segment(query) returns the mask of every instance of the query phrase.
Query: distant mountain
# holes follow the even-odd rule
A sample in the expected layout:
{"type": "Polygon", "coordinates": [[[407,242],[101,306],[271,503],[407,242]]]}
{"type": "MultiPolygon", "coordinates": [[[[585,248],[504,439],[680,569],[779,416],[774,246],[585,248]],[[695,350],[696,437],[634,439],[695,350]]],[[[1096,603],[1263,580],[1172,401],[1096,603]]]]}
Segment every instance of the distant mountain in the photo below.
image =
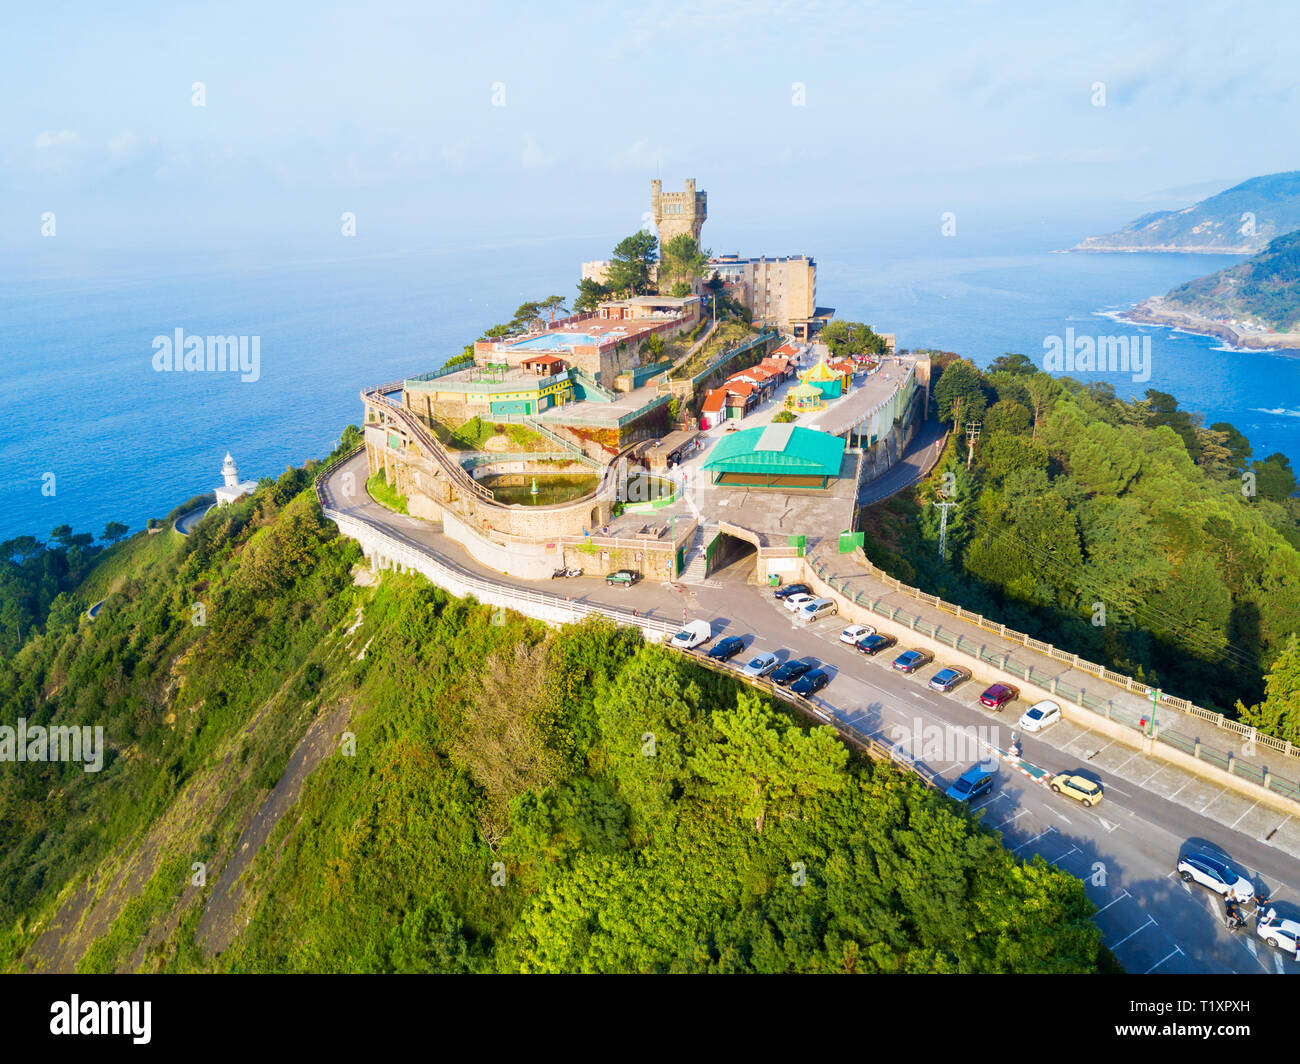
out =
{"type": "Polygon", "coordinates": [[[1274,239],[1262,252],[1242,262],[1179,286],[1163,297],[1144,301],[1126,315],[1130,320],[1174,326],[1223,337],[1236,345],[1254,347],[1300,347],[1300,230],[1274,239]]]}
{"type": "Polygon", "coordinates": [[[1071,250],[1104,252],[1137,251],[1200,252],[1253,254],[1260,251],[1274,238],[1300,229],[1300,171],[1291,171],[1251,179],[1181,210],[1158,211],[1143,215],[1118,231],[1102,236],[1089,237],[1071,250]]]}
{"type": "Polygon", "coordinates": [[[1206,317],[1223,316],[1285,332],[1300,330],[1300,230],[1275,239],[1260,253],[1245,261],[1185,284],[1171,291],[1165,298],[1166,305],[1206,317]]]}

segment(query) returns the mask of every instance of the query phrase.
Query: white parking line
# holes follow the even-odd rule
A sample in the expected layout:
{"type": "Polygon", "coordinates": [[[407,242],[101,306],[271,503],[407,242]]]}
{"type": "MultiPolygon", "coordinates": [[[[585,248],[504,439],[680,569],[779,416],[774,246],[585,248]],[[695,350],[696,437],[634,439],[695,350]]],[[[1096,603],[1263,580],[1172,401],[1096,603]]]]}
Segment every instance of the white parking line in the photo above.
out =
{"type": "Polygon", "coordinates": [[[1230,825],[1230,829],[1234,829],[1236,825],[1258,806],[1259,803],[1257,799],[1247,810],[1230,825]]]}
{"type": "Polygon", "coordinates": [[[1055,832],[1055,828],[1049,827],[1044,831],[1021,844],[1011,851],[1012,853],[1016,853],[1021,849],[1036,841],[1044,836],[1055,832]]]}
{"type": "Polygon", "coordinates": [[[1071,849],[1055,858],[1051,859],[1051,863],[1055,864],[1065,859],[1074,853],[1078,852],[1078,846],[1072,846],[1071,849]]]}
{"type": "Polygon", "coordinates": [[[1142,925],[1123,939],[1108,948],[1113,951],[1146,928],[1157,923],[1154,918],[1148,915],[1147,922],[1142,925]]]}
{"type": "Polygon", "coordinates": [[[1022,809],[1009,819],[993,826],[995,829],[999,829],[1003,826],[1012,822],[1029,811],[1025,809],[1022,809]]]}
{"type": "Polygon", "coordinates": [[[1173,950],[1149,969],[1143,974],[1149,974],[1172,957],[1176,955],[1181,955],[1182,951],[1180,947],[1175,946],[1174,950],[1173,950]]]}
{"type": "Polygon", "coordinates": [[[1131,897],[1130,893],[1125,889],[1122,894],[1117,897],[1105,906],[1098,910],[1098,915],[1113,905],[1126,898],[1131,897]]]}

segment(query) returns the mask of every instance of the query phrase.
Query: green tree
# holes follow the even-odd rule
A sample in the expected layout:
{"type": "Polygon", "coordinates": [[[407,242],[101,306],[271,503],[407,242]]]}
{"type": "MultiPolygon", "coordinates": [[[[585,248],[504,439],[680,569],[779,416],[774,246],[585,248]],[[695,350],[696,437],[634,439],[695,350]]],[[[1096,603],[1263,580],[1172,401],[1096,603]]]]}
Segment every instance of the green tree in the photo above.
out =
{"type": "Polygon", "coordinates": [[[956,431],[968,424],[981,421],[986,405],[982,376],[973,363],[960,358],[945,366],[934,391],[940,421],[952,421],[956,431]]]}
{"type": "Polygon", "coordinates": [[[106,524],[104,533],[101,538],[105,541],[114,544],[124,537],[128,530],[128,526],[122,523],[115,521],[111,521],[106,524]]]}
{"type": "Polygon", "coordinates": [[[690,761],[690,767],[735,814],[754,823],[755,832],[762,832],[769,817],[795,815],[799,802],[825,790],[838,790],[845,782],[842,772],[849,754],[830,728],[815,728],[807,733],[764,708],[756,695],[741,694],[736,710],[716,710],[711,717],[719,740],[702,748],[690,761]]]}
{"type": "Polygon", "coordinates": [[[560,295],[551,295],[540,302],[539,307],[541,311],[549,315],[549,321],[553,323],[558,315],[563,315],[566,309],[566,299],[560,295]]]}
{"type": "Polygon", "coordinates": [[[1265,701],[1249,708],[1237,701],[1238,716],[1242,722],[1265,733],[1300,746],[1300,638],[1292,634],[1268,673],[1265,682],[1265,701]]]}
{"type": "Polygon", "coordinates": [[[704,277],[711,252],[701,248],[697,241],[689,234],[680,234],[671,238],[662,245],[659,262],[658,283],[661,291],[667,288],[673,289],[675,295],[677,287],[685,285],[682,295],[689,294],[694,284],[704,277]]]}
{"type": "Polygon", "coordinates": [[[990,374],[1000,372],[1015,376],[1029,376],[1039,372],[1033,361],[1023,354],[1008,352],[994,360],[989,369],[990,374]]]}
{"type": "Polygon", "coordinates": [[[578,283],[579,294],[573,305],[574,313],[586,313],[595,310],[599,303],[609,298],[610,294],[609,288],[590,278],[584,278],[578,283]]]}
{"type": "Polygon", "coordinates": [[[607,286],[612,292],[625,296],[634,296],[648,293],[651,289],[650,273],[658,258],[659,249],[657,236],[645,230],[640,230],[616,244],[608,269],[607,286]]]}

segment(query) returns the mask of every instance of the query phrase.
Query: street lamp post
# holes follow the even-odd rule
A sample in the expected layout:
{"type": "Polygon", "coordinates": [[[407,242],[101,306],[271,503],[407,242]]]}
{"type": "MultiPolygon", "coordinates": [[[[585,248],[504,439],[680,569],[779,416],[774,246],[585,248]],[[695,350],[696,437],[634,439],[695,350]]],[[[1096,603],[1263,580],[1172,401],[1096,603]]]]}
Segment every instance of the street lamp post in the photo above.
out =
{"type": "Polygon", "coordinates": [[[1151,696],[1153,707],[1147,733],[1149,738],[1155,735],[1156,724],[1156,709],[1159,697],[1163,693],[1158,689],[1152,689],[1151,696]]]}

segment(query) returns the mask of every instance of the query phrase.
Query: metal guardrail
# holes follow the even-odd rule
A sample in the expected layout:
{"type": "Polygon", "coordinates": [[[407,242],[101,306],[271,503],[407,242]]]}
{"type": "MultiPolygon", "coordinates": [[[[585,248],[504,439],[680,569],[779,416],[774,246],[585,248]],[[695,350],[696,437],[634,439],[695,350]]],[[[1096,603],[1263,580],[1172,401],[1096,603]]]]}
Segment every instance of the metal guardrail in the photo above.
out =
{"type": "MultiPolygon", "coordinates": [[[[1148,685],[1021,632],[902,582],[880,569],[859,548],[852,553],[868,574],[892,589],[955,616],[988,632],[1044,654],[1114,685],[1149,698],[1154,689],[1148,685]]],[[[1207,710],[1185,699],[1161,692],[1159,705],[1207,721],[1220,730],[1227,731],[1289,757],[1300,758],[1300,748],[1288,741],[1265,734],[1215,711],[1207,710]]]]}
{"type": "Polygon", "coordinates": [[[378,405],[396,418],[408,432],[419,441],[429,458],[442,468],[450,480],[465,491],[486,501],[493,501],[494,493],[481,485],[462,468],[458,462],[451,458],[429,430],[415,417],[398,404],[387,398],[387,393],[404,387],[401,382],[391,383],[373,388],[363,389],[360,394],[364,403],[378,405]]]}
{"type": "Polygon", "coordinates": [[[710,659],[704,651],[675,648],[668,644],[670,649],[675,650],[696,664],[716,673],[739,681],[754,689],[773,697],[797,709],[816,724],[835,728],[841,737],[855,745],[874,759],[888,761],[912,773],[929,786],[939,788],[939,776],[912,758],[899,758],[894,748],[843,720],[804,697],[767,679],[746,676],[732,666],[710,659]]]}
{"type": "MultiPolygon", "coordinates": [[[[1113,705],[1033,668],[1009,660],[1008,653],[998,652],[990,653],[987,647],[973,644],[958,633],[950,633],[920,617],[852,590],[846,582],[833,576],[819,559],[811,555],[806,559],[813,570],[830,588],[873,613],[925,635],[1007,673],[1043,687],[1085,710],[1111,720],[1137,728],[1141,727],[1141,718],[1136,711],[1113,705]]],[[[1300,784],[1262,769],[1236,756],[1230,751],[1222,751],[1163,727],[1156,729],[1156,739],[1292,800],[1300,802],[1300,784]]],[[[1052,654],[1053,659],[1072,662],[1074,655],[1052,654]]],[[[1240,725],[1246,737],[1253,730],[1240,725]]],[[[966,621],[973,618],[966,610],[966,621]]],[[[1002,626],[992,626],[996,632],[1002,626]]]]}

